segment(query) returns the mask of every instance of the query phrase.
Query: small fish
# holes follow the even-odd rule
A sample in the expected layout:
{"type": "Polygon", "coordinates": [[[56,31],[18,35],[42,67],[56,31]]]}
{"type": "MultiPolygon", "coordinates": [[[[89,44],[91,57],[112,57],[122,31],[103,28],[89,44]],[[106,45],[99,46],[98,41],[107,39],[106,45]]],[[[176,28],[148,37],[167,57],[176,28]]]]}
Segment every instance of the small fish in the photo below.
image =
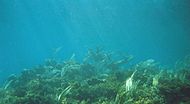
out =
{"type": "Polygon", "coordinates": [[[61,47],[54,48],[53,50],[53,54],[58,54],[56,53],[60,52],[63,47],[59,46],[61,47]]]}

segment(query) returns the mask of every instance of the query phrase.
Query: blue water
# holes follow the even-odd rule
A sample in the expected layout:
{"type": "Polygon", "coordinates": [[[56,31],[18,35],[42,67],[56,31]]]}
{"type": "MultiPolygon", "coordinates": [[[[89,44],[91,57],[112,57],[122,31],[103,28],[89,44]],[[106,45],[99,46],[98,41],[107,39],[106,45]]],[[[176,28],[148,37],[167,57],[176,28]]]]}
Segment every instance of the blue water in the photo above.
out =
{"type": "Polygon", "coordinates": [[[117,52],[125,52],[134,56],[136,61],[141,61],[152,58],[164,65],[174,65],[176,61],[190,53],[190,1],[188,0],[44,0],[0,0],[0,72],[1,80],[6,78],[10,73],[17,73],[26,68],[30,68],[39,64],[43,63],[45,59],[55,57],[58,59],[68,59],[75,52],[77,60],[82,60],[89,48],[94,48],[97,46],[103,47],[105,50],[117,52]]]}

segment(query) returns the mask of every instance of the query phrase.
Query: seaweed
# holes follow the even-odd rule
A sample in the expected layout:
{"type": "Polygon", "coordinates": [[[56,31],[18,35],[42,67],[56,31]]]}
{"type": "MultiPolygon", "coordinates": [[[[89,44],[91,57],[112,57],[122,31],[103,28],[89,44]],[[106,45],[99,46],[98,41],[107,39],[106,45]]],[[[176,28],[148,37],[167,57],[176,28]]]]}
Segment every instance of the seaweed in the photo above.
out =
{"type": "Polygon", "coordinates": [[[125,67],[125,64],[128,64],[132,57],[131,55],[125,56],[121,58],[114,58],[115,54],[104,51],[100,48],[93,50],[89,50],[88,53],[84,59],[82,63],[75,60],[75,54],[73,54],[69,60],[61,61],[61,62],[54,59],[49,59],[43,64],[33,68],[29,69],[25,69],[18,75],[11,75],[0,89],[0,100],[1,104],[179,104],[181,103],[186,104],[190,103],[190,64],[189,57],[185,57],[184,59],[177,62],[175,68],[171,69],[162,66],[152,59],[147,60],[125,67]]]}

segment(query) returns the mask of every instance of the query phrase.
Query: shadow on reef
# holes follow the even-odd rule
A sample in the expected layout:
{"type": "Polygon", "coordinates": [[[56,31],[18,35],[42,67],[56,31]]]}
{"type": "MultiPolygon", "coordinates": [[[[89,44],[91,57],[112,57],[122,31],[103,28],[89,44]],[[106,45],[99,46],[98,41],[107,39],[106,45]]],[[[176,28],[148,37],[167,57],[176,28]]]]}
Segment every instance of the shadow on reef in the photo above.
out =
{"type": "Polygon", "coordinates": [[[74,60],[74,54],[69,60],[62,62],[57,62],[59,61],[49,59],[42,65],[40,65],[31,69],[24,69],[20,75],[10,75],[5,84],[0,90],[0,100],[1,104],[190,104],[190,57],[188,56],[182,60],[177,63],[175,68],[173,69],[166,68],[161,66],[152,59],[147,60],[131,66],[126,68],[125,66],[132,58],[132,56],[128,55],[123,56],[119,58],[114,58],[114,54],[105,52],[98,48],[95,50],[89,50],[87,55],[81,63],[74,60]]]}

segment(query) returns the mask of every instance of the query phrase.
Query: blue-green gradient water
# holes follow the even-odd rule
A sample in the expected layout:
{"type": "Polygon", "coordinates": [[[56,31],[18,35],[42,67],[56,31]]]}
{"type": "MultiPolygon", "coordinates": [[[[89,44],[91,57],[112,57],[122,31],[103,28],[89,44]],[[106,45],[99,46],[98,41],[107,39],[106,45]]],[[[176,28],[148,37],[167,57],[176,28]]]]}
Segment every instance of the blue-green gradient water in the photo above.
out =
{"type": "Polygon", "coordinates": [[[136,61],[142,61],[148,59],[153,59],[164,65],[174,65],[176,61],[190,53],[190,0],[0,0],[0,73],[1,79],[6,78],[9,74],[18,72],[25,68],[29,68],[39,64],[43,63],[45,59],[55,57],[58,59],[68,59],[75,52],[77,60],[81,60],[87,52],[88,48],[94,48],[98,46],[102,47],[106,50],[117,52],[125,52],[134,56],[136,61]]]}

